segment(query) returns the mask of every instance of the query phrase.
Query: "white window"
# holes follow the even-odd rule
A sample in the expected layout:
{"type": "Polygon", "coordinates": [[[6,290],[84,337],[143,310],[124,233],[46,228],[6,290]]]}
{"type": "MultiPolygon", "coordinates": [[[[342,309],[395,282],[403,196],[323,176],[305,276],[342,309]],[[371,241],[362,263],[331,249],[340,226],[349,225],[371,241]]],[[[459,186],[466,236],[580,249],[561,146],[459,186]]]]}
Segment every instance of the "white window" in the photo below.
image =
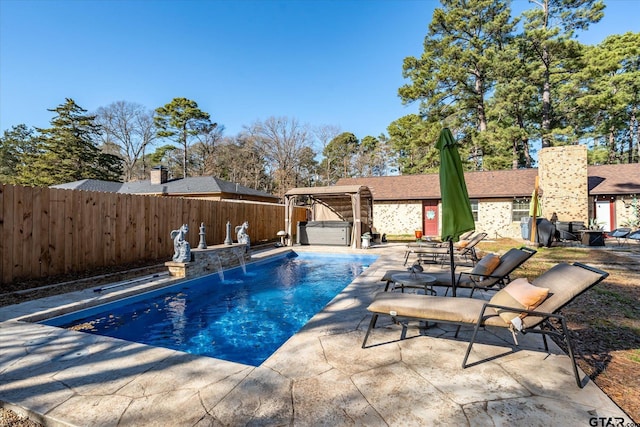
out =
{"type": "Polygon", "coordinates": [[[471,208],[474,221],[478,222],[478,200],[476,199],[470,199],[471,208]]]}
{"type": "Polygon", "coordinates": [[[514,199],[512,203],[512,221],[516,222],[520,222],[521,218],[529,217],[530,203],[530,198],[524,199],[514,199]]]}

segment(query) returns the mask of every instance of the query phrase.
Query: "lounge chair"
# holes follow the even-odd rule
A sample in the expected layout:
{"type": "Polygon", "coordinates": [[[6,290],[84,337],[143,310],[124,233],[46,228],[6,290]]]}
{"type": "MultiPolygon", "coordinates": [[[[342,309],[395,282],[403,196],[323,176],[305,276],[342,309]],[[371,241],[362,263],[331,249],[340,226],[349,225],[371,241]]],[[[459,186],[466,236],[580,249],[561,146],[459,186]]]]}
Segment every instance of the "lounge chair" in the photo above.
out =
{"type": "Polygon", "coordinates": [[[470,271],[463,271],[456,274],[456,282],[452,285],[450,271],[430,272],[428,274],[435,277],[437,281],[431,286],[453,288],[464,288],[471,289],[470,297],[477,290],[497,291],[502,288],[511,281],[510,275],[536,253],[536,250],[526,247],[512,248],[500,257],[497,266],[487,269],[483,262],[494,254],[490,254],[486,256],[470,271]]]}
{"type": "Polygon", "coordinates": [[[623,246],[622,245],[627,243],[628,236],[631,234],[631,228],[630,228],[622,227],[624,228],[619,228],[615,229],[609,233],[608,232],[608,237],[615,238],[619,246],[623,246]]]}
{"type": "MultiPolygon", "coordinates": [[[[471,289],[471,297],[476,290],[499,290],[511,281],[510,275],[538,251],[525,247],[511,249],[499,257],[499,263],[492,269],[486,271],[482,260],[471,269],[456,273],[456,278],[455,287],[471,289]]],[[[425,273],[436,278],[436,282],[432,286],[452,288],[450,270],[433,272],[425,273]]],[[[408,270],[387,270],[380,281],[386,282],[384,290],[388,291],[393,281],[393,276],[400,273],[406,273],[408,270]]],[[[489,254],[482,259],[485,260],[494,254],[489,254]]]]}
{"type": "MultiPolygon", "coordinates": [[[[447,243],[446,245],[431,247],[408,247],[405,253],[404,265],[406,265],[410,256],[414,253],[417,257],[419,263],[436,263],[440,260],[446,259],[449,255],[449,247],[447,243]]],[[[456,256],[469,260],[470,259],[474,263],[478,260],[475,246],[487,236],[487,233],[478,233],[469,240],[454,248],[456,256]]]]}
{"type": "MultiPolygon", "coordinates": [[[[432,239],[429,237],[423,237],[415,242],[411,242],[407,244],[407,248],[420,248],[445,247],[445,244],[448,248],[448,242],[443,242],[437,239],[432,239]]],[[[475,232],[475,230],[467,232],[460,236],[460,241],[467,241],[471,239],[475,232]]]]}
{"type": "Polygon", "coordinates": [[[515,285],[515,281],[493,296],[491,301],[469,298],[457,298],[389,292],[379,292],[367,309],[373,314],[363,341],[362,348],[366,348],[366,343],[380,315],[390,316],[397,322],[402,324],[401,340],[406,336],[407,322],[412,320],[442,323],[451,323],[459,325],[455,335],[457,337],[461,325],[475,326],[462,363],[462,369],[468,367],[467,361],[480,328],[488,326],[512,329],[514,342],[517,346],[517,332],[542,334],[546,352],[548,349],[546,335],[554,336],[563,340],[566,345],[578,386],[582,388],[586,382],[581,381],[578,371],[565,318],[559,311],[575,298],[607,277],[608,273],[580,263],[571,264],[561,263],[548,270],[537,278],[528,286],[537,290],[548,288],[548,296],[535,308],[527,309],[512,298],[513,304],[504,304],[505,296],[509,297],[509,287],[515,285]],[[504,315],[510,315],[514,318],[511,322],[503,318],[504,315]],[[520,319],[519,326],[515,326],[515,320],[520,319]]]}

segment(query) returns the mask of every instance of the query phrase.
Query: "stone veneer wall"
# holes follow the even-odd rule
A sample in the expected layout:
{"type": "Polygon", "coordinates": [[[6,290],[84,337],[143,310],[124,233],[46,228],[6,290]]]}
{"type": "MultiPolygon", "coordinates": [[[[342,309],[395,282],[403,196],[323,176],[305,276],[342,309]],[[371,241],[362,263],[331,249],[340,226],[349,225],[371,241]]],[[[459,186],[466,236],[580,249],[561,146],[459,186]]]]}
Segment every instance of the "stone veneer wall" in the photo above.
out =
{"type": "Polygon", "coordinates": [[[587,164],[587,147],[580,145],[570,145],[572,146],[551,147],[542,149],[539,154],[539,166],[538,170],[539,180],[539,186],[542,192],[541,201],[543,216],[550,219],[555,212],[559,221],[581,221],[588,224],[589,206],[587,164]]]}
{"type": "Polygon", "coordinates": [[[521,238],[521,233],[520,222],[512,222],[512,199],[484,199],[478,203],[478,221],[476,221],[476,230],[480,232],[485,232],[488,234],[487,239],[504,237],[511,238],[521,238]]]}
{"type": "MultiPolygon", "coordinates": [[[[615,213],[616,227],[629,227],[628,222],[634,219],[633,211],[632,206],[633,201],[633,197],[629,196],[624,197],[624,202],[621,197],[615,200],[615,213]]],[[[640,201],[640,194],[637,199],[640,201]]],[[[637,227],[630,227],[635,229],[637,227]]]]}
{"type": "MultiPolygon", "coordinates": [[[[422,229],[422,201],[409,201],[407,202],[375,202],[373,208],[374,226],[377,232],[392,235],[412,235],[416,229],[422,229]]],[[[512,222],[512,199],[483,199],[478,205],[478,221],[476,221],[476,230],[486,232],[489,238],[504,237],[521,238],[520,222],[512,222]]]]}
{"type": "Polygon", "coordinates": [[[230,245],[221,245],[211,246],[206,249],[191,249],[193,262],[183,263],[171,261],[165,263],[169,270],[171,276],[178,277],[193,278],[218,272],[220,267],[224,270],[239,266],[242,258],[245,263],[251,260],[250,254],[245,244],[234,244],[230,245]]]}
{"type": "Polygon", "coordinates": [[[400,235],[413,234],[416,229],[421,230],[423,226],[422,221],[422,201],[374,202],[373,209],[373,226],[379,234],[400,235]]]}

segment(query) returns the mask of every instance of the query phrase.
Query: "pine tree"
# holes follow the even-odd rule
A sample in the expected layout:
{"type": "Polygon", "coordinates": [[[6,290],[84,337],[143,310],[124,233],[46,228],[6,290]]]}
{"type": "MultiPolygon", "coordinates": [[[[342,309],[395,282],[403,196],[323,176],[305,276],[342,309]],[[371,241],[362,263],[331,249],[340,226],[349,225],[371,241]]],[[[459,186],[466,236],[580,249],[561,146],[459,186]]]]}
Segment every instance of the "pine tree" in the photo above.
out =
{"type": "Polygon", "coordinates": [[[539,134],[539,124],[536,113],[538,109],[538,88],[530,78],[533,72],[531,63],[525,60],[524,50],[526,45],[522,37],[516,37],[509,44],[505,45],[496,61],[496,83],[493,95],[487,103],[487,107],[489,122],[487,132],[481,135],[478,139],[483,151],[484,169],[506,169],[529,168],[533,166],[530,143],[530,135],[539,134]]]}
{"type": "Polygon", "coordinates": [[[162,107],[157,108],[154,122],[157,128],[157,136],[163,138],[168,138],[177,142],[181,145],[183,152],[182,165],[183,171],[183,178],[187,178],[188,162],[188,148],[191,138],[202,132],[204,128],[214,127],[217,125],[211,123],[209,114],[199,109],[196,102],[185,98],[174,98],[171,102],[162,107]]]}
{"type": "Polygon", "coordinates": [[[541,97],[540,128],[543,148],[553,145],[554,133],[570,134],[572,129],[563,129],[565,115],[560,107],[559,88],[570,78],[571,74],[580,70],[582,55],[581,45],[572,39],[576,30],[587,30],[590,24],[598,22],[603,16],[604,4],[602,0],[529,0],[538,7],[524,12],[524,37],[527,43],[525,51],[528,56],[526,60],[537,64],[536,78],[541,97]]]}
{"type": "Polygon", "coordinates": [[[112,181],[120,181],[122,174],[122,165],[121,160],[115,156],[101,152],[95,141],[98,140],[99,127],[95,122],[95,116],[85,115],[87,111],[79,106],[71,99],[67,98],[65,103],[54,109],[48,110],[57,114],[51,121],[52,127],[47,129],[36,129],[42,134],[41,145],[41,154],[35,157],[29,169],[29,175],[23,177],[33,185],[53,185],[85,179],[96,179],[112,181]]]}
{"type": "Polygon", "coordinates": [[[330,171],[330,182],[335,183],[340,178],[347,177],[351,177],[353,168],[352,165],[360,143],[358,139],[353,133],[347,132],[343,132],[331,140],[322,153],[329,163],[328,168],[330,171]]]}
{"type": "Polygon", "coordinates": [[[15,184],[22,184],[21,174],[30,158],[38,154],[38,139],[33,129],[29,128],[23,124],[11,127],[11,130],[6,130],[0,140],[0,183],[15,184]]]}
{"type": "Polygon", "coordinates": [[[388,144],[393,157],[397,159],[398,172],[403,175],[424,173],[436,171],[439,164],[439,152],[435,146],[435,142],[440,131],[440,127],[438,123],[422,120],[417,114],[411,114],[402,117],[391,123],[387,128],[389,135],[389,139],[388,144]]]}
{"type": "MultiPolygon", "coordinates": [[[[510,11],[507,1],[485,0],[442,0],[443,7],[435,9],[424,44],[424,52],[420,58],[409,57],[404,60],[403,76],[412,80],[412,84],[403,86],[399,92],[404,103],[420,100],[420,115],[430,122],[444,124],[456,130],[462,139],[468,142],[479,132],[485,132],[488,126],[486,100],[493,88],[496,78],[496,60],[500,51],[512,35],[514,24],[511,20],[510,11]]],[[[482,152],[481,148],[474,142],[471,152],[476,158],[476,164],[480,164],[482,152]]]]}
{"type": "Polygon", "coordinates": [[[606,150],[605,163],[634,163],[640,161],[638,139],[638,111],[640,111],[640,33],[630,33],[610,36],[599,45],[590,47],[585,56],[586,67],[574,75],[575,85],[579,87],[583,95],[576,100],[578,116],[576,119],[587,132],[587,136],[596,137],[602,136],[602,143],[597,145],[606,150]]]}

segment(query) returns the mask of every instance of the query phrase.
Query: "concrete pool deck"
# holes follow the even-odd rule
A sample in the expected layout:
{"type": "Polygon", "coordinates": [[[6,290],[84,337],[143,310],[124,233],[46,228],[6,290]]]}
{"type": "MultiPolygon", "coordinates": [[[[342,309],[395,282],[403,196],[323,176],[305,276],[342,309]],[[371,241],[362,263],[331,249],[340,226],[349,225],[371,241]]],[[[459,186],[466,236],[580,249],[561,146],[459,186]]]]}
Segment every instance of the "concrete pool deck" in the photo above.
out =
{"type": "MultiPolygon", "coordinates": [[[[519,336],[520,350],[514,351],[510,331],[486,330],[472,350],[470,361],[484,361],[466,369],[460,368],[472,329],[464,327],[456,340],[451,325],[425,329],[410,329],[406,340],[399,341],[401,327],[381,318],[365,349],[360,347],[371,316],[365,309],[375,294],[384,288],[379,280],[386,270],[402,268],[405,245],[377,245],[366,251],[353,252],[381,255],[371,266],[259,367],[255,367],[17,320],[63,304],[97,298],[92,289],[0,308],[0,404],[47,426],[112,426],[155,425],[159,426],[318,425],[416,426],[440,424],[477,426],[496,425],[592,425],[596,418],[623,418],[625,424],[632,420],[590,380],[582,390],[576,386],[569,358],[550,341],[550,353],[545,353],[540,336],[519,336]]],[[[154,279],[146,283],[137,283],[126,288],[166,285],[169,279],[154,279]]],[[[293,250],[337,252],[337,248],[297,247],[293,250]]],[[[109,294],[132,291],[119,287],[109,294]]]]}

